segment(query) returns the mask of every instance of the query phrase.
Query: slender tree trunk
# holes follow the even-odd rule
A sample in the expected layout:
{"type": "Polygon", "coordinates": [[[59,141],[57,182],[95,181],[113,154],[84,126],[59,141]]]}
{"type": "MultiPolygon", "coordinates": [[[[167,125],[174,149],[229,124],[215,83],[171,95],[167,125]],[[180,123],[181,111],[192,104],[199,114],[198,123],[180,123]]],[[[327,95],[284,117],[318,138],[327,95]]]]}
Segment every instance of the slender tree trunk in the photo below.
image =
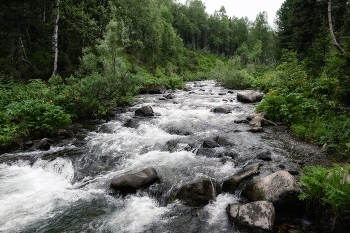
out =
{"type": "Polygon", "coordinates": [[[334,35],[332,19],[331,11],[332,7],[332,1],[330,0],[328,2],[328,20],[330,32],[330,34],[332,38],[333,44],[338,50],[340,52],[344,54],[346,53],[344,49],[340,46],[336,39],[335,35],[334,35]]]}
{"type": "Polygon", "coordinates": [[[52,47],[54,58],[54,65],[53,70],[52,77],[56,75],[57,74],[57,70],[58,52],[58,25],[60,13],[59,15],[59,6],[60,0],[57,0],[56,11],[56,15],[54,31],[52,39],[52,43],[53,47],[52,47]]]}

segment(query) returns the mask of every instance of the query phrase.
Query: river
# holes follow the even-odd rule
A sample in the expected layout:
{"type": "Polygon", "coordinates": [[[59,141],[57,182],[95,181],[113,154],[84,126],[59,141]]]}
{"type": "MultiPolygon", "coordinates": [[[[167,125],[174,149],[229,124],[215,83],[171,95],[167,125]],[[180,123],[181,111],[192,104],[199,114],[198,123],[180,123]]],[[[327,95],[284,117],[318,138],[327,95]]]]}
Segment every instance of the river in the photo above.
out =
{"type": "Polygon", "coordinates": [[[270,173],[278,169],[281,164],[288,169],[295,169],[290,153],[271,131],[256,133],[248,132],[249,124],[236,124],[235,120],[243,119],[254,111],[254,105],[237,102],[237,95],[211,81],[187,83],[191,91],[178,90],[173,92],[175,98],[164,100],[161,95],[139,95],[135,104],[106,123],[101,123],[85,129],[85,135],[79,139],[79,144],[68,142],[58,143],[48,151],[19,151],[0,155],[0,232],[180,232],[236,232],[233,226],[228,221],[225,210],[227,204],[242,201],[239,192],[233,194],[221,193],[209,204],[201,208],[188,207],[177,200],[169,202],[166,197],[185,184],[204,178],[210,178],[219,182],[249,163],[257,161],[256,155],[262,151],[269,151],[273,162],[265,163],[263,173],[270,173]],[[113,195],[109,186],[112,178],[118,176],[139,171],[147,167],[152,167],[156,169],[161,181],[147,189],[125,197],[113,195]],[[216,156],[200,156],[195,154],[205,138],[223,137],[230,143],[229,147],[216,148],[216,156]],[[148,118],[134,118],[134,110],[144,105],[150,105],[159,116],[148,118]],[[224,104],[233,111],[228,114],[213,113],[211,109],[224,104]]]}

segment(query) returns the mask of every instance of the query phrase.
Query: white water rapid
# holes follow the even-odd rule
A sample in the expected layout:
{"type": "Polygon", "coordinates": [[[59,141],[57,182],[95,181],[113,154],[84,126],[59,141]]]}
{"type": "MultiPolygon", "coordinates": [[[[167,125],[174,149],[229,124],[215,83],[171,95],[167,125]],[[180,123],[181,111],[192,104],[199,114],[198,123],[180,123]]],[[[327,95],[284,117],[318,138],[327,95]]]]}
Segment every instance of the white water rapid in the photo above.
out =
{"type": "Polygon", "coordinates": [[[254,134],[246,131],[251,127],[246,124],[235,124],[234,120],[240,119],[254,111],[254,105],[237,103],[236,95],[219,86],[213,80],[186,84],[193,89],[189,91],[174,91],[175,99],[159,100],[164,95],[140,95],[136,104],[107,123],[100,124],[82,139],[84,143],[78,147],[71,144],[53,146],[49,151],[17,152],[0,155],[0,232],[131,232],[236,232],[233,226],[228,221],[225,210],[227,204],[240,202],[239,194],[222,193],[215,197],[214,201],[201,208],[187,207],[180,200],[168,201],[166,197],[184,185],[202,178],[208,178],[219,181],[232,174],[253,160],[257,151],[270,150],[274,161],[284,161],[286,152],[280,142],[273,139],[268,133],[254,134]],[[125,174],[137,172],[148,167],[154,167],[160,177],[160,182],[147,191],[141,191],[124,197],[112,195],[109,185],[112,178],[125,174]],[[230,148],[231,157],[224,156],[227,150],[219,148],[217,152],[222,152],[222,156],[198,156],[196,152],[204,139],[222,137],[233,144],[230,148]],[[149,118],[134,118],[134,110],[144,105],[150,105],[160,116],[149,118]],[[213,113],[209,110],[224,104],[233,111],[228,114],[213,113]]]}

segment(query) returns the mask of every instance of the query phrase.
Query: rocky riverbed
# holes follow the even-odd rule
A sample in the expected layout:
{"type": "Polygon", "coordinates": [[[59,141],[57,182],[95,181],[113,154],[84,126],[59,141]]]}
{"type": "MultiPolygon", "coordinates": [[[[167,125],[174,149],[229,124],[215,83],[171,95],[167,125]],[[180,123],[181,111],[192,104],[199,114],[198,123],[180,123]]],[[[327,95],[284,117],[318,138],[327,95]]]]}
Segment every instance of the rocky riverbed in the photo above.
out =
{"type": "Polygon", "coordinates": [[[305,206],[295,198],[300,191],[296,185],[304,165],[322,165],[327,166],[331,163],[317,146],[300,142],[292,137],[285,126],[248,124],[255,109],[254,103],[240,102],[238,91],[225,89],[213,81],[189,82],[184,90],[171,91],[140,95],[133,106],[117,110],[107,122],[96,121],[77,124],[59,138],[46,140],[50,147],[43,147],[41,140],[30,143],[23,149],[0,155],[0,179],[2,186],[0,190],[0,232],[209,232],[257,232],[286,230],[280,232],[313,232],[312,219],[305,215],[305,206]]]}

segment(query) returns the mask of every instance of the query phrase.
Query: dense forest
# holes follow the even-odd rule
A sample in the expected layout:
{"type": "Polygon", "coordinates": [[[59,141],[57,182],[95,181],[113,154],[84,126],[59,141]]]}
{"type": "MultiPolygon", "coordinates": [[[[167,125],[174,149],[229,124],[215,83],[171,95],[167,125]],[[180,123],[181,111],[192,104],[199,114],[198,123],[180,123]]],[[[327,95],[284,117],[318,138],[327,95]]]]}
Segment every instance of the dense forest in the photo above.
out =
{"type": "MultiPolygon", "coordinates": [[[[315,142],[337,160],[350,161],[350,120],[349,116],[350,94],[350,8],[348,0],[286,0],[276,14],[275,27],[269,26],[266,12],[259,13],[254,21],[227,15],[226,10],[223,6],[212,14],[207,14],[205,4],[200,0],[189,0],[184,4],[171,0],[75,0],[33,0],[29,1],[8,1],[3,3],[0,12],[0,70],[0,146],[4,148],[27,137],[50,135],[67,126],[77,119],[102,117],[108,115],[109,111],[117,106],[129,103],[142,87],[153,84],[163,84],[170,88],[181,88],[184,81],[207,79],[215,79],[231,89],[252,88],[267,92],[257,111],[266,111],[271,121],[286,123],[297,137],[303,140],[315,142]]],[[[343,203],[336,206],[338,212],[347,212],[350,208],[343,203]]],[[[311,183],[303,182],[304,186],[315,188],[311,183]]],[[[321,196],[320,200],[328,200],[321,196]]]]}
{"type": "Polygon", "coordinates": [[[1,103],[2,127],[1,146],[9,144],[13,139],[31,134],[44,134],[51,133],[78,118],[92,118],[106,115],[110,108],[129,102],[142,86],[162,83],[171,88],[181,88],[183,81],[207,78],[213,78],[232,88],[257,88],[269,93],[257,110],[267,111],[272,119],[290,125],[295,134],[302,139],[313,140],[323,145],[326,149],[346,158],[349,154],[348,109],[350,102],[349,34],[350,20],[348,1],[285,0],[277,13],[275,30],[268,24],[266,11],[259,13],[254,21],[227,15],[223,6],[212,14],[207,14],[204,3],[199,0],[191,0],[183,4],[172,0],[132,1],[117,0],[111,1],[72,1],[66,0],[38,1],[15,1],[4,3],[0,11],[1,21],[6,22],[0,25],[1,103]],[[60,118],[42,125],[45,118],[38,120],[35,113],[26,113],[27,105],[37,110],[38,114],[47,114],[60,118]]]}

